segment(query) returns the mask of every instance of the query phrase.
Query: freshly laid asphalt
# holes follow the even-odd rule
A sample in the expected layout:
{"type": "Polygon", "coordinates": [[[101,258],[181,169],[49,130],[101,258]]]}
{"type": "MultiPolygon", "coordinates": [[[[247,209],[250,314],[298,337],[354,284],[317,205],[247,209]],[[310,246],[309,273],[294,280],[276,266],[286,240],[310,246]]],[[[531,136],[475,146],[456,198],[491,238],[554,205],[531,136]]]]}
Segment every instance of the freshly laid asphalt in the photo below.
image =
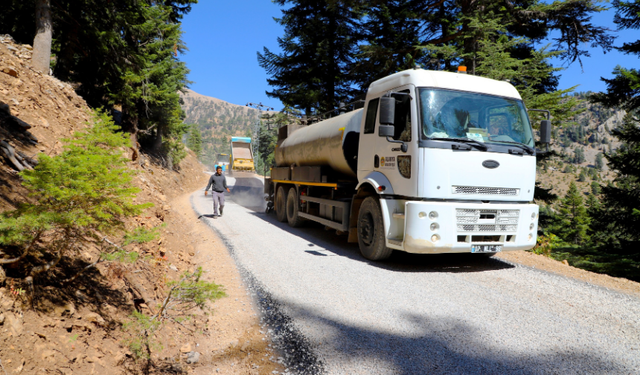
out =
{"type": "Polygon", "coordinates": [[[640,299],[583,282],[495,259],[487,259],[466,255],[431,256],[396,253],[388,261],[376,263],[361,258],[356,245],[347,243],[347,238],[311,222],[299,229],[277,221],[274,214],[265,214],[261,180],[250,175],[227,177],[232,192],[228,195],[223,217],[213,219],[211,198],[198,191],[191,196],[192,207],[222,239],[234,258],[249,292],[254,295],[265,329],[281,355],[280,360],[291,374],[640,374],[640,299]]]}

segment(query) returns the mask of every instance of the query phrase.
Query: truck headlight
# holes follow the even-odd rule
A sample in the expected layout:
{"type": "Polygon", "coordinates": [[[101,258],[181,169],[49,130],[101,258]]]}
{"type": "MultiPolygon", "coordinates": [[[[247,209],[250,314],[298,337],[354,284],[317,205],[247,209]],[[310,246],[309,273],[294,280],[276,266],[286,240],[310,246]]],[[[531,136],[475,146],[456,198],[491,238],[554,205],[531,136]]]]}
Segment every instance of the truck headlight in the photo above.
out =
{"type": "Polygon", "coordinates": [[[435,222],[434,222],[430,224],[430,227],[431,231],[435,231],[439,229],[439,224],[435,222]]]}
{"type": "Polygon", "coordinates": [[[440,236],[436,234],[435,234],[431,236],[431,240],[433,243],[437,242],[440,238],[440,236]]]}
{"type": "Polygon", "coordinates": [[[438,218],[438,213],[435,211],[431,211],[429,214],[429,218],[433,220],[436,220],[434,219],[438,218]]]}

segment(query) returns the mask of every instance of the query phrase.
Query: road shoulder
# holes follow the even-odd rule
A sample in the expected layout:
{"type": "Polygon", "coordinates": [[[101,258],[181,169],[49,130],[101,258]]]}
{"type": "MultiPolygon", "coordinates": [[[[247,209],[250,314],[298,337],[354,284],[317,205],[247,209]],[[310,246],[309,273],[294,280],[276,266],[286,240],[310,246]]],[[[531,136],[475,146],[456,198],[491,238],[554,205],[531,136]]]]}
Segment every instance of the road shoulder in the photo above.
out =
{"type": "Polygon", "coordinates": [[[277,356],[269,347],[269,338],[261,332],[259,316],[251,298],[248,294],[236,265],[222,241],[205,223],[200,220],[192,208],[190,200],[191,195],[202,191],[185,194],[170,202],[173,208],[192,227],[187,237],[193,240],[195,250],[193,261],[205,270],[207,280],[223,285],[228,296],[216,301],[213,307],[213,313],[208,319],[207,326],[209,335],[202,338],[197,350],[206,354],[202,363],[195,370],[194,374],[270,374],[274,371],[283,371],[282,367],[269,359],[277,356]]]}
{"type": "Polygon", "coordinates": [[[640,283],[635,282],[627,279],[613,277],[608,275],[595,273],[577,268],[571,266],[562,262],[540,255],[524,251],[503,252],[495,256],[499,259],[512,263],[518,264],[575,279],[598,286],[635,297],[640,299],[640,283]]]}

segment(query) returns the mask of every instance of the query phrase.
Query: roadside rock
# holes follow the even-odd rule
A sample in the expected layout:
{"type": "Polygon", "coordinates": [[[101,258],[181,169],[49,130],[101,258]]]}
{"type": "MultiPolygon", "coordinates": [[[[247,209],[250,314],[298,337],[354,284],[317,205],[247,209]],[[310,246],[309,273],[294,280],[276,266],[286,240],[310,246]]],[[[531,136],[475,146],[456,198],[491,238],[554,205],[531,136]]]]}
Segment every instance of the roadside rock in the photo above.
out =
{"type": "Polygon", "coordinates": [[[60,306],[58,306],[54,307],[54,311],[57,316],[62,316],[66,314],[68,314],[69,317],[73,316],[76,311],[75,306],[71,303],[67,303],[67,304],[60,306]]]}
{"type": "Polygon", "coordinates": [[[83,319],[90,322],[94,323],[98,325],[101,325],[105,323],[105,320],[99,314],[95,313],[92,312],[92,313],[85,314],[83,319]]]}
{"type": "Polygon", "coordinates": [[[187,356],[186,362],[189,364],[194,364],[198,362],[200,357],[200,353],[198,352],[192,351],[188,353],[187,356]]]}
{"type": "Polygon", "coordinates": [[[13,77],[17,78],[18,76],[18,74],[16,70],[8,67],[3,67],[1,71],[13,77]]]}
{"type": "Polygon", "coordinates": [[[24,329],[23,328],[23,324],[20,318],[10,313],[8,313],[6,317],[6,321],[8,325],[10,332],[15,335],[18,336],[22,334],[24,329]]]}

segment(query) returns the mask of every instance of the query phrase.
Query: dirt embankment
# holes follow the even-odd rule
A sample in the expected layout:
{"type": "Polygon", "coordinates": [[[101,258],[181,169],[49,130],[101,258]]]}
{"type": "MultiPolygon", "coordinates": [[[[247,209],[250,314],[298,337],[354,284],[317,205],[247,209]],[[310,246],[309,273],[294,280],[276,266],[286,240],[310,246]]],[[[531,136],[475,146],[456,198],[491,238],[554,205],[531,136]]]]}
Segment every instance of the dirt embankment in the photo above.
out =
{"type": "MultiPolygon", "coordinates": [[[[190,152],[177,171],[166,170],[144,153],[129,166],[139,172],[133,183],[141,190],[135,202],[152,202],[154,206],[126,223],[127,229],[160,227],[160,237],[151,242],[126,246],[125,250],[137,252],[140,258],[134,263],[102,262],[73,281],[62,281],[98,259],[101,249],[90,247],[84,248],[71,259],[64,259],[46,275],[35,280],[33,294],[20,289],[19,270],[5,266],[0,278],[0,374],[104,374],[137,373],[145,369],[141,361],[136,362],[126,342],[132,332],[123,327],[134,310],[150,315],[167,294],[167,282],[178,279],[184,271],[193,271],[198,265],[204,268],[206,280],[223,285],[228,296],[214,303],[212,314],[196,311],[195,318],[180,323],[168,321],[153,338],[158,345],[153,347],[151,357],[155,366],[149,370],[153,373],[208,373],[269,374],[282,368],[269,358],[275,357],[259,327],[259,322],[233,263],[224,247],[210,230],[195,217],[188,200],[188,193],[205,186],[207,178],[202,166],[190,152]],[[200,356],[195,363],[187,363],[187,357],[197,352],[200,356]]],[[[32,167],[39,154],[58,155],[62,150],[61,138],[68,138],[76,131],[85,129],[91,116],[88,106],[69,84],[30,69],[31,47],[14,43],[10,37],[0,35],[0,140],[0,144],[10,155],[0,148],[0,211],[10,210],[29,198],[21,185],[18,170],[32,167]]]]}

